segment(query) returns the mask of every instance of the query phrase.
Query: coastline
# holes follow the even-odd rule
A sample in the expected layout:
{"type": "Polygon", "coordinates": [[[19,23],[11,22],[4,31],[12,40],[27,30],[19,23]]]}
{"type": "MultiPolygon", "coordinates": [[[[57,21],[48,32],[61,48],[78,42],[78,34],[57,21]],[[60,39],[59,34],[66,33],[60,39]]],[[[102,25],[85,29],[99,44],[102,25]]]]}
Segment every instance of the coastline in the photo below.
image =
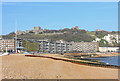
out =
{"type": "Polygon", "coordinates": [[[100,61],[96,60],[94,60],[87,58],[76,59],[76,58],[65,57],[61,55],[52,54],[54,55],[50,54],[47,54],[43,55],[26,55],[24,56],[31,57],[37,57],[48,58],[56,60],[60,60],[73,63],[77,64],[90,66],[97,67],[111,68],[117,69],[120,68],[120,66],[113,65],[109,65],[100,61]]]}

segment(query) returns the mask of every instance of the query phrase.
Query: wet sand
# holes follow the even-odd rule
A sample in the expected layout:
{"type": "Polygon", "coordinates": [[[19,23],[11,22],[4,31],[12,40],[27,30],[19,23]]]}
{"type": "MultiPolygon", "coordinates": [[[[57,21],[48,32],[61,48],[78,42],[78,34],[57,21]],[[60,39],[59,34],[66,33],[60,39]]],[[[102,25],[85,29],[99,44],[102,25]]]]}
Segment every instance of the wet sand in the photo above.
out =
{"type": "Polygon", "coordinates": [[[116,69],[107,68],[99,67],[90,66],[74,64],[72,63],[59,60],[55,60],[47,58],[35,57],[26,57],[23,55],[11,55],[7,56],[2,56],[2,78],[13,79],[59,79],[57,78],[62,79],[117,79],[118,77],[118,70],[116,69]]]}

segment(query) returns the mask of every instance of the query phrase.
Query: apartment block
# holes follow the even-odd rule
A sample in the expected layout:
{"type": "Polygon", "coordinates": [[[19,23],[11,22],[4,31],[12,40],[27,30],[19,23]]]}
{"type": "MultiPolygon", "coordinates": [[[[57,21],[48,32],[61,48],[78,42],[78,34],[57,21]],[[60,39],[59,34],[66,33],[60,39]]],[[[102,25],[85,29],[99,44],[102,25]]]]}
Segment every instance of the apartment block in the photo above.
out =
{"type": "Polygon", "coordinates": [[[97,42],[71,42],[73,50],[76,51],[84,52],[91,53],[98,51],[99,47],[99,43],[97,42]]]}
{"type": "Polygon", "coordinates": [[[13,50],[14,52],[15,48],[15,40],[13,39],[2,39],[1,42],[1,48],[2,52],[4,49],[5,51],[7,47],[7,50],[13,50]]]}
{"type": "Polygon", "coordinates": [[[6,50],[7,47],[7,50],[11,50],[15,51],[16,49],[16,47],[21,47],[22,45],[22,39],[17,39],[17,41],[14,39],[0,39],[0,50],[2,51],[6,50]]]}
{"type": "Polygon", "coordinates": [[[18,47],[22,47],[22,40],[24,39],[19,38],[18,37],[16,46],[18,47]]]}
{"type": "Polygon", "coordinates": [[[72,51],[72,46],[71,48],[72,44],[68,43],[60,42],[52,42],[49,40],[39,40],[39,50],[44,53],[66,53],[70,51],[72,51]]]}

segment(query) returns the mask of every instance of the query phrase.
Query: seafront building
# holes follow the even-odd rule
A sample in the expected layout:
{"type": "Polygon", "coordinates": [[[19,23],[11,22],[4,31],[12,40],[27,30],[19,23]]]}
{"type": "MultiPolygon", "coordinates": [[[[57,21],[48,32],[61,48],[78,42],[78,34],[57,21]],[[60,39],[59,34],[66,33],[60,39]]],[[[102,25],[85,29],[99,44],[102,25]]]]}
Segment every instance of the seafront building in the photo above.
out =
{"type": "MultiPolygon", "coordinates": [[[[99,50],[99,46],[98,42],[66,42],[61,40],[54,42],[50,41],[49,39],[41,40],[34,40],[31,39],[27,41],[38,42],[39,44],[39,52],[46,53],[65,53],[77,51],[82,52],[86,52],[90,53],[97,52],[99,50]]],[[[0,44],[0,48],[2,51],[6,50],[6,47],[9,51],[10,50],[14,51],[24,49],[20,47],[22,47],[22,40],[26,40],[24,39],[17,39],[17,41],[14,39],[1,39],[0,42],[1,40],[0,44]]]]}
{"type": "Polygon", "coordinates": [[[51,41],[47,39],[45,40],[39,40],[39,48],[40,52],[47,53],[65,53],[77,51],[82,52],[93,53],[98,51],[99,49],[99,43],[97,42],[67,42],[61,41],[51,42],[51,41]]]}
{"type": "Polygon", "coordinates": [[[39,51],[45,53],[66,53],[72,51],[72,44],[66,42],[60,41],[52,42],[49,40],[39,40],[39,51]]]}
{"type": "Polygon", "coordinates": [[[17,40],[13,38],[14,39],[0,39],[0,49],[1,51],[5,51],[7,49],[9,51],[16,51],[16,46],[18,48],[22,46],[22,39],[17,39],[17,40]]]}
{"type": "Polygon", "coordinates": [[[75,51],[84,52],[90,53],[97,52],[99,49],[99,43],[97,42],[71,42],[73,50],[75,51]]]}
{"type": "Polygon", "coordinates": [[[17,37],[17,41],[15,42],[17,42],[16,47],[22,47],[22,40],[24,39],[18,38],[17,37]]]}
{"type": "Polygon", "coordinates": [[[15,39],[2,39],[1,42],[1,50],[3,51],[7,49],[7,50],[11,50],[15,51],[15,39]]]}
{"type": "Polygon", "coordinates": [[[118,52],[119,51],[119,47],[99,47],[99,51],[102,52],[118,52]]]}

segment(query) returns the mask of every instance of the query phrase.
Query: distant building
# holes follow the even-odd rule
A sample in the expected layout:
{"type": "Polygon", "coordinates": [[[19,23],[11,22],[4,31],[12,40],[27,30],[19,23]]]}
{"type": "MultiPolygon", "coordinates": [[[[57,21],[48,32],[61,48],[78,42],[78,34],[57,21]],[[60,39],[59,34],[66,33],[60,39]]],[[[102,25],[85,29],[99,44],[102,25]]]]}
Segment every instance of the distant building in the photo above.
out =
{"type": "Polygon", "coordinates": [[[111,44],[113,43],[111,42],[117,42],[118,43],[119,42],[119,38],[118,34],[109,34],[103,37],[103,39],[107,41],[111,44]]]}
{"type": "Polygon", "coordinates": [[[75,29],[79,29],[79,27],[77,26],[75,26],[75,29]]]}
{"type": "Polygon", "coordinates": [[[119,48],[120,47],[99,47],[99,51],[102,52],[118,52],[119,48]]]}
{"type": "Polygon", "coordinates": [[[23,31],[17,31],[16,34],[18,35],[25,34],[25,32],[23,31]]]}
{"type": "Polygon", "coordinates": [[[105,30],[97,29],[94,31],[103,31],[105,30]]]}
{"type": "Polygon", "coordinates": [[[66,53],[71,51],[72,49],[72,45],[70,43],[58,42],[59,41],[55,42],[51,42],[50,40],[39,40],[39,50],[44,53],[66,53]]]}
{"type": "Polygon", "coordinates": [[[47,29],[44,29],[45,32],[47,29]]]}
{"type": "Polygon", "coordinates": [[[75,51],[86,52],[88,53],[93,52],[91,53],[98,51],[99,47],[99,43],[97,42],[71,42],[73,50],[75,51]]]}
{"type": "Polygon", "coordinates": [[[73,26],[72,29],[75,29],[73,26]]]}
{"type": "MultiPolygon", "coordinates": [[[[38,26],[38,27],[33,27],[33,30],[26,30],[26,33],[35,33],[35,34],[43,33],[44,31],[43,29],[41,29],[41,27],[38,26]]],[[[46,29],[45,30],[46,30],[46,29]]]]}
{"type": "Polygon", "coordinates": [[[73,29],[79,29],[79,27],[77,26],[73,27],[71,28],[73,29]]]}
{"type": "Polygon", "coordinates": [[[28,33],[34,30],[26,30],[26,33],[28,33]]]}
{"type": "Polygon", "coordinates": [[[102,39],[99,38],[95,38],[97,39],[93,40],[93,42],[98,42],[102,39]]]}
{"type": "Polygon", "coordinates": [[[97,38],[94,40],[92,40],[97,42],[101,41],[101,39],[107,40],[106,41],[110,44],[112,44],[114,42],[119,43],[120,36],[117,34],[108,34],[106,35],[102,38],[97,38]]]}
{"type": "Polygon", "coordinates": [[[34,26],[33,31],[35,34],[43,33],[43,29],[42,31],[41,27],[37,26],[39,27],[35,27],[34,26]]]}
{"type": "Polygon", "coordinates": [[[39,27],[34,27],[33,30],[40,30],[42,28],[38,26],[39,27]]]}

